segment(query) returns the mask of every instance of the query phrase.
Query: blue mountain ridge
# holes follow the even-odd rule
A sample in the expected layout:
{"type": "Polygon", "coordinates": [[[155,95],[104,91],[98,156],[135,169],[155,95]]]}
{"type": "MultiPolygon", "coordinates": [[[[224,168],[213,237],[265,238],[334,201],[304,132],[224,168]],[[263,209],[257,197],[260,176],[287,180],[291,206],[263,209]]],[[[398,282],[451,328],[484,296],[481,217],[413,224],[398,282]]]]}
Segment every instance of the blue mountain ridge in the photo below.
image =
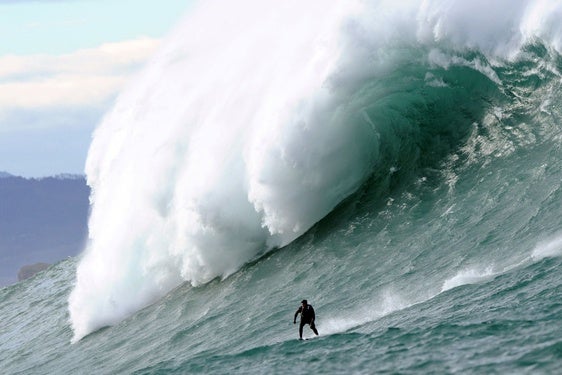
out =
{"type": "Polygon", "coordinates": [[[75,256],[82,250],[87,234],[87,223],[90,191],[84,176],[64,174],[45,178],[25,178],[12,175],[6,172],[0,172],[0,287],[17,281],[18,270],[23,266],[40,262],[55,263],[69,256],[75,256]]]}

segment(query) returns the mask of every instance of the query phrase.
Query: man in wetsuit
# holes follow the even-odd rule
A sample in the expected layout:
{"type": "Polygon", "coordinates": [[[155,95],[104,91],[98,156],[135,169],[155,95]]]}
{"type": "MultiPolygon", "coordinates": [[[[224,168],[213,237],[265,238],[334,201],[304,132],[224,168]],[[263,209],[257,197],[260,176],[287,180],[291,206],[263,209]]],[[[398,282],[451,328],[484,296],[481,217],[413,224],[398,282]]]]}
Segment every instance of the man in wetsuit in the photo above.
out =
{"type": "Polygon", "coordinates": [[[300,313],[301,317],[299,329],[299,339],[302,340],[303,328],[305,324],[309,324],[314,333],[318,336],[318,332],[315,326],[315,313],[313,307],[307,303],[307,300],[302,300],[301,305],[295,313],[294,318],[294,324],[296,324],[296,319],[298,314],[300,313]]]}

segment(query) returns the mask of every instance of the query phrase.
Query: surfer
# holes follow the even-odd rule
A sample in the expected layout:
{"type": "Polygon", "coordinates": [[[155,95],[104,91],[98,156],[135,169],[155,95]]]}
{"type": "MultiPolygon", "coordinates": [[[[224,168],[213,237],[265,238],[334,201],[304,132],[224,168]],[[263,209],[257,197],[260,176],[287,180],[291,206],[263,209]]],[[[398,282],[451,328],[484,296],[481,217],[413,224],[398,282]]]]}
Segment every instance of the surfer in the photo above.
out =
{"type": "Polygon", "coordinates": [[[295,313],[293,323],[296,324],[296,319],[298,314],[300,313],[301,317],[299,329],[299,339],[302,340],[303,328],[305,324],[309,324],[313,332],[318,336],[318,332],[315,325],[315,313],[313,307],[307,303],[307,299],[301,301],[301,305],[295,313]]]}

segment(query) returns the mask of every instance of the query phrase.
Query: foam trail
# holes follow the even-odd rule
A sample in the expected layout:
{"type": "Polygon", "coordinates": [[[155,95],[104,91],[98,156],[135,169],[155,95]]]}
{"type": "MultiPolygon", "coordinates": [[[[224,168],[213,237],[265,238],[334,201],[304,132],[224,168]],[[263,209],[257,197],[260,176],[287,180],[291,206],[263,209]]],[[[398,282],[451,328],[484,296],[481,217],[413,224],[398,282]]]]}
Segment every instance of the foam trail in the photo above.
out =
{"type": "Polygon", "coordinates": [[[547,258],[551,258],[558,257],[562,256],[562,235],[560,233],[546,240],[544,240],[538,243],[533,250],[531,256],[533,260],[538,261],[547,258]]]}
{"type": "Polygon", "coordinates": [[[195,285],[226,276],[263,251],[292,242],[360,186],[378,164],[381,141],[380,127],[387,125],[373,122],[352,99],[364,82],[385,75],[396,64],[396,58],[381,52],[401,45],[417,43],[425,49],[450,47],[454,52],[437,54],[442,64],[455,64],[454,51],[477,48],[497,59],[514,58],[523,44],[538,37],[560,50],[560,28],[555,17],[562,8],[547,1],[496,1],[493,6],[483,1],[427,1],[381,2],[300,0],[276,1],[241,0],[236,2],[213,0],[199,2],[166,42],[143,73],[123,92],[94,134],[86,166],[92,206],[89,228],[90,242],[78,266],[76,284],[68,303],[75,341],[98,328],[115,323],[158,298],[186,280],[195,285]]]}
{"type": "Polygon", "coordinates": [[[469,284],[476,284],[490,279],[494,277],[500,273],[498,273],[493,271],[492,267],[488,267],[483,270],[472,268],[466,269],[459,272],[454,276],[444,282],[441,291],[442,292],[461,286],[469,284]]]}
{"type": "Polygon", "coordinates": [[[446,280],[443,284],[441,291],[442,292],[461,286],[469,284],[476,284],[487,281],[498,276],[530,263],[537,262],[547,258],[562,257],[562,236],[560,233],[547,239],[538,242],[531,252],[530,256],[524,258],[515,263],[507,265],[500,269],[494,269],[493,264],[486,267],[473,267],[464,269],[460,271],[454,276],[446,280]]]}
{"type": "Polygon", "coordinates": [[[326,319],[322,319],[319,328],[321,335],[328,335],[345,332],[351,329],[356,328],[381,318],[394,312],[405,309],[413,305],[435,297],[430,295],[422,301],[410,302],[392,290],[387,289],[382,291],[376,303],[366,305],[358,304],[352,313],[348,313],[345,317],[330,317],[326,319]]]}

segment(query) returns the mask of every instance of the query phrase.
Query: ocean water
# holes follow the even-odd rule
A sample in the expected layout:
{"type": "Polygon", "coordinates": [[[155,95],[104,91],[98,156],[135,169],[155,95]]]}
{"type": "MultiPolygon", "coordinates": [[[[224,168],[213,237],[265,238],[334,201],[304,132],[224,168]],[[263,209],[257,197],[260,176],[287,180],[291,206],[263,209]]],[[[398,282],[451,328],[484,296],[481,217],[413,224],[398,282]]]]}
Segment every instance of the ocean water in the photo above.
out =
{"type": "Polygon", "coordinates": [[[562,3],[558,1],[403,1],[399,5],[384,1],[242,1],[232,2],[210,0],[196,4],[141,74],[125,90],[95,132],[86,166],[91,192],[90,242],[80,257],[65,260],[30,279],[0,290],[0,362],[3,374],[94,373],[98,374],[441,373],[558,373],[562,367],[562,189],[562,3]],[[306,341],[298,341],[298,326],[292,324],[293,315],[303,297],[315,307],[319,338],[305,326],[306,341]]]}

